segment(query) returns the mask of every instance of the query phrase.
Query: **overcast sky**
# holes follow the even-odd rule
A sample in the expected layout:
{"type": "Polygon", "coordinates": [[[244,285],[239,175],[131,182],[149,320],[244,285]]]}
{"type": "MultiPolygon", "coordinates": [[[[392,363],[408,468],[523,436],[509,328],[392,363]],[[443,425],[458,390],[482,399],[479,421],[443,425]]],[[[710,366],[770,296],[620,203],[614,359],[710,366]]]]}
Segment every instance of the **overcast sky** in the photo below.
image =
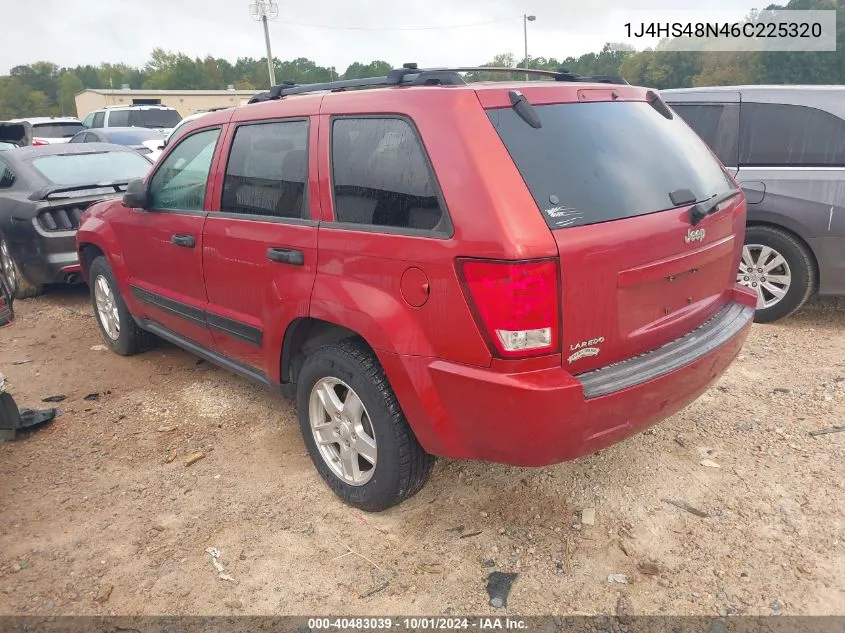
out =
{"type": "MultiPolygon", "coordinates": [[[[498,53],[513,52],[519,60],[523,55],[523,14],[536,15],[537,20],[528,24],[529,55],[561,58],[598,50],[605,41],[624,41],[623,19],[614,19],[614,11],[633,9],[661,10],[680,10],[693,5],[685,0],[314,0],[308,2],[279,1],[279,18],[270,25],[273,54],[282,60],[305,56],[324,66],[335,66],[341,73],[351,62],[383,59],[394,64],[412,61],[429,66],[482,64],[498,53]]],[[[0,0],[0,20],[5,26],[0,47],[0,75],[17,65],[46,59],[62,66],[105,62],[121,62],[142,66],[155,46],[194,56],[212,55],[233,60],[240,56],[264,57],[264,43],[260,26],[250,18],[248,0],[0,0]]],[[[709,18],[740,17],[756,6],[761,8],[769,3],[741,0],[701,0],[693,6],[711,11],[709,18]]]]}

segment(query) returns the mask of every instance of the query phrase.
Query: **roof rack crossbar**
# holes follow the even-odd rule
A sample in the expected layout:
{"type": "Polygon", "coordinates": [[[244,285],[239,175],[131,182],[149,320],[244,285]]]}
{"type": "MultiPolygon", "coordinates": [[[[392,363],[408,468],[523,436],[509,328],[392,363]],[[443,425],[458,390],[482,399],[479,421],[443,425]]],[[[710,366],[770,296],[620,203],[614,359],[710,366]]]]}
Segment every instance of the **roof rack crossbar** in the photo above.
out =
{"type": "Polygon", "coordinates": [[[269,91],[256,95],[250,99],[249,103],[280,99],[290,95],[329,91],[341,91],[349,89],[382,87],[403,85],[408,86],[433,85],[460,85],[466,83],[460,73],[480,73],[484,72],[526,74],[550,77],[557,81],[593,83],[606,83],[624,85],[629,84],[622,77],[607,75],[591,77],[578,75],[563,69],[556,71],[541,69],[498,67],[451,67],[419,69],[416,64],[406,64],[401,68],[390,70],[386,76],[305,84],[298,84],[288,81],[272,87],[269,91]]]}

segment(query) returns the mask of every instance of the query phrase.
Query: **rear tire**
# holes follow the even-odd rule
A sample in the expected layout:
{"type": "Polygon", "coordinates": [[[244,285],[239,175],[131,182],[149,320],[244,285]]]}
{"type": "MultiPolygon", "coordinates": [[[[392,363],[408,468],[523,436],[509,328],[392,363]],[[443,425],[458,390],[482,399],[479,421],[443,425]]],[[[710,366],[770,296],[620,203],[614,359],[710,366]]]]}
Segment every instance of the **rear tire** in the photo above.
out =
{"type": "Polygon", "coordinates": [[[125,356],[137,354],[152,348],[155,343],[155,337],[138,326],[129,311],[121,295],[111,269],[104,256],[98,256],[92,262],[89,269],[89,284],[94,312],[103,340],[114,352],[125,356]]]}
{"type": "Polygon", "coordinates": [[[817,275],[814,259],[808,249],[790,233],[778,228],[767,226],[751,226],[746,229],[743,257],[737,276],[737,281],[758,293],[758,306],[755,313],[755,321],[759,323],[770,323],[789,316],[801,308],[815,291],[817,283],[817,275]],[[786,292],[780,298],[770,290],[775,290],[779,293],[786,292]]]}
{"type": "Polygon", "coordinates": [[[25,299],[34,297],[43,293],[43,286],[29,283],[23,275],[20,267],[11,255],[7,242],[4,237],[0,234],[0,274],[2,274],[15,299],[25,299]]]}
{"type": "Polygon", "coordinates": [[[410,428],[384,373],[374,354],[363,345],[351,339],[319,348],[306,358],[297,382],[297,404],[299,421],[305,444],[317,470],[329,487],[347,504],[366,511],[377,512],[398,504],[420,491],[428,480],[435,458],[424,451],[410,428]],[[348,472],[343,445],[355,447],[362,438],[366,439],[365,452],[355,454],[352,470],[359,475],[357,483],[348,472]],[[322,403],[335,396],[345,407],[338,408],[334,417],[322,403]],[[325,431],[315,431],[314,427],[325,424],[325,431]],[[318,447],[317,434],[323,439],[318,447]]]}

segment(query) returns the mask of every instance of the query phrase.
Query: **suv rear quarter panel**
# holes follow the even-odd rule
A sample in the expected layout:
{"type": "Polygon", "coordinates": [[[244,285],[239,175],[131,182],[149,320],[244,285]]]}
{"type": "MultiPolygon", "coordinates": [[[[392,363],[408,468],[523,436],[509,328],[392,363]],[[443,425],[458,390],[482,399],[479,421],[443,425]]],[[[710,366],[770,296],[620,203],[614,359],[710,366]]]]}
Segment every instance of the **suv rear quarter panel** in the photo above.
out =
{"type": "Polygon", "coordinates": [[[413,99],[402,89],[353,92],[324,101],[320,119],[320,189],[322,213],[318,274],[312,301],[312,315],[346,325],[362,334],[380,354],[433,357],[486,368],[493,360],[464,297],[455,267],[455,258],[465,256],[504,259],[556,256],[556,246],[541,216],[472,90],[439,88],[414,88],[413,99]],[[453,235],[444,237],[387,229],[335,223],[331,175],[331,125],[335,117],[372,116],[405,117],[416,127],[429,158],[451,220],[453,235]],[[412,267],[421,284],[427,279],[431,292],[425,304],[416,308],[403,299],[401,278],[412,267]]]}

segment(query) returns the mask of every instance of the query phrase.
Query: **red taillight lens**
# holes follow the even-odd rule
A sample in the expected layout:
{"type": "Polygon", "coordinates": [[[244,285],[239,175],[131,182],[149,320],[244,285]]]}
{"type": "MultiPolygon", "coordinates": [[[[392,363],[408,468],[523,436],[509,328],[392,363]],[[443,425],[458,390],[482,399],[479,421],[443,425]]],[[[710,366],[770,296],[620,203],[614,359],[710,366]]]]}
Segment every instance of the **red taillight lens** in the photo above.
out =
{"type": "Polygon", "coordinates": [[[467,298],[496,353],[503,358],[521,358],[559,352],[560,331],[560,310],[559,265],[556,259],[535,260],[514,262],[465,259],[458,259],[458,266],[467,298]]]}
{"type": "Polygon", "coordinates": [[[35,138],[34,137],[32,144],[34,146],[45,146],[49,144],[48,142],[41,139],[35,138]]]}

